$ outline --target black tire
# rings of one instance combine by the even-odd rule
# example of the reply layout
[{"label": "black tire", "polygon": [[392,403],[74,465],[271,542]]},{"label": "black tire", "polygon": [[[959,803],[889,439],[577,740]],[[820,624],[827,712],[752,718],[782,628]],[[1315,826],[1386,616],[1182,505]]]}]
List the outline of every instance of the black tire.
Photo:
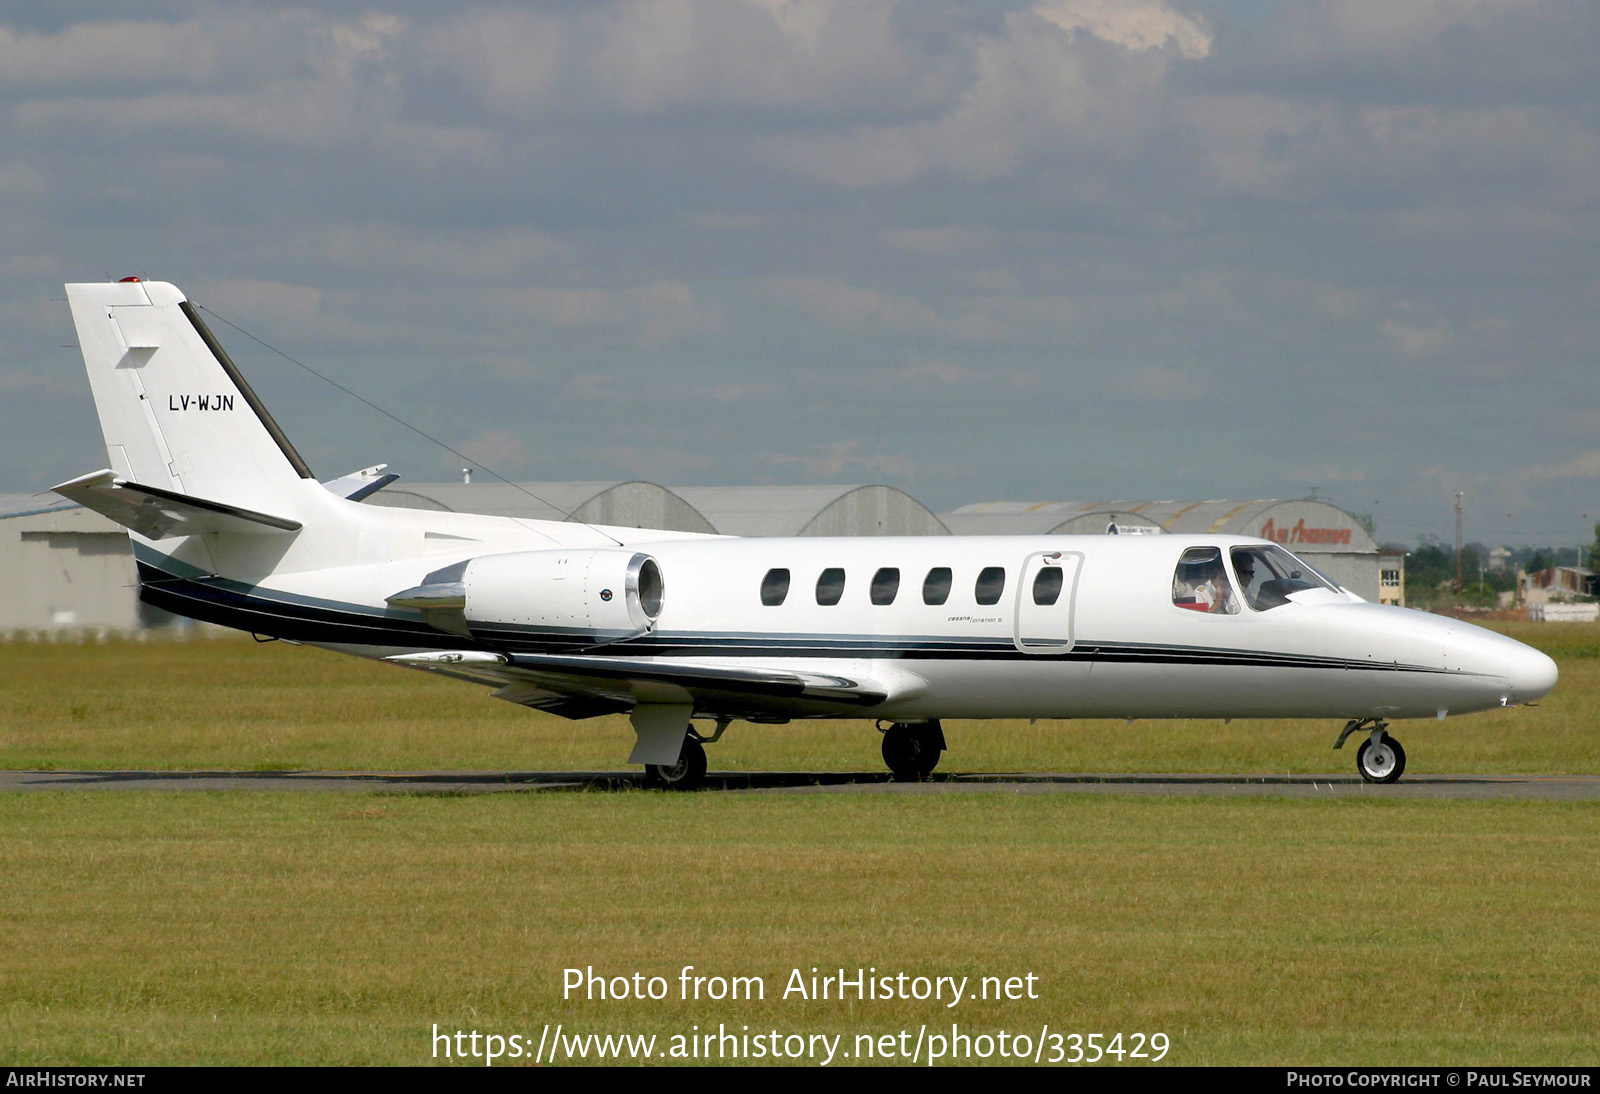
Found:
[{"label": "black tire", "polygon": [[882,753],[884,761],[897,781],[921,781],[927,779],[937,765],[945,746],[941,727],[937,722],[929,723],[895,723],[883,732]]},{"label": "black tire", "polygon": [[1383,734],[1379,743],[1376,747],[1370,737],[1362,743],[1357,755],[1357,768],[1364,780],[1371,783],[1387,784],[1397,782],[1403,773],[1406,765],[1406,755],[1399,742],[1387,734]]},{"label": "black tire", "polygon": [[706,754],[703,745],[693,734],[686,736],[678,762],[673,765],[645,765],[646,784],[659,789],[685,791],[697,789],[704,784],[708,766]]}]

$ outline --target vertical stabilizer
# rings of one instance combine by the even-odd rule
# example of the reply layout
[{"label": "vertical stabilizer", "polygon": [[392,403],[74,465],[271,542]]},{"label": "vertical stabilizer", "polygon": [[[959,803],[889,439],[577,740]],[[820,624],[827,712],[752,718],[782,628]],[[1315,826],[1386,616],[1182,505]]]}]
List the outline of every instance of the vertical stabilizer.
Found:
[{"label": "vertical stabilizer", "polygon": [[66,285],[67,294],[107,446],[109,466],[120,479],[186,495],[274,513],[299,494],[312,473],[272,419],[183,294],[169,283],[131,281]]}]

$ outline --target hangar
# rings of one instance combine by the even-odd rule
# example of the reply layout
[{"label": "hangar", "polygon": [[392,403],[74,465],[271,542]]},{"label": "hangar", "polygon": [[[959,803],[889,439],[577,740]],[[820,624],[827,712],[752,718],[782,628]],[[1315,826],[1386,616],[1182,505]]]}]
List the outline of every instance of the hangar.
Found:
[{"label": "hangar", "polygon": [[478,513],[536,519],[559,520],[567,519],[623,527],[656,528],[690,532],[714,533],[719,530],[678,492],[648,481],[623,482],[397,484],[366,497],[367,504],[391,507]]},{"label": "hangar", "polygon": [[682,487],[677,492],[695,505],[723,534],[743,536],[860,536],[949,535],[951,530],[928,508],[901,490],[883,485],[836,486]]},{"label": "hangar", "polygon": [[126,531],[108,519],[51,493],[36,495],[0,495],[0,574],[4,575],[6,594],[0,598],[0,632],[117,632],[139,630],[175,619],[166,613],[140,604],[137,598],[135,568]]},{"label": "hangar", "polygon": [[1080,532],[1147,532],[1233,534],[1265,538],[1284,545],[1340,584],[1368,600],[1387,603],[1403,602],[1403,555],[1382,551],[1357,516],[1320,499],[1257,500],[1047,502],[984,502],[965,505],[943,516],[946,523],[955,534],[1034,534]]}]

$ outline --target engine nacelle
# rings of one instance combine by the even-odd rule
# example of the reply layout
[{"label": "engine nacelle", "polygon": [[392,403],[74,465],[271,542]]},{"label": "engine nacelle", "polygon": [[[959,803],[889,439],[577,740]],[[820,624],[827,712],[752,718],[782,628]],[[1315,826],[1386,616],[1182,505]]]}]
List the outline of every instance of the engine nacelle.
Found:
[{"label": "engine nacelle", "polygon": [[651,556],[623,548],[537,550],[480,556],[429,574],[426,583],[386,598],[391,607],[417,609],[430,626],[464,635],[487,631],[526,629],[585,637],[600,642],[639,636],[651,630],[662,609],[664,586],[659,566]]}]

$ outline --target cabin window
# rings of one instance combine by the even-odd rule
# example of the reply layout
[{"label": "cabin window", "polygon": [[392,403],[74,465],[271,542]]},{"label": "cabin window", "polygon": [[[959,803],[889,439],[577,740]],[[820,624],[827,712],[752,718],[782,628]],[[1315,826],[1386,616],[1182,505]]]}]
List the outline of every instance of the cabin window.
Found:
[{"label": "cabin window", "polygon": [[768,571],[762,580],[761,589],[761,602],[767,606],[778,606],[784,604],[790,584],[790,571],[785,568],[775,568]]},{"label": "cabin window", "polygon": [[975,584],[975,599],[979,605],[992,605],[998,603],[1003,593],[1005,582],[1005,570],[1001,567],[986,567],[980,573]]},{"label": "cabin window", "polygon": [[1032,594],[1035,605],[1047,606],[1056,604],[1064,586],[1064,572],[1060,567],[1046,566],[1038,571],[1034,580]]},{"label": "cabin window", "polygon": [[953,582],[952,570],[947,567],[937,567],[930,570],[926,576],[923,588],[923,598],[926,605],[943,605],[948,600]]},{"label": "cabin window", "polygon": [[875,605],[889,605],[893,603],[897,594],[900,578],[900,569],[886,567],[878,570],[873,577],[870,588],[870,600]]},{"label": "cabin window", "polygon": [[816,586],[816,600],[819,605],[826,606],[837,605],[842,598],[845,585],[845,571],[841,568],[826,568],[819,576]]}]

